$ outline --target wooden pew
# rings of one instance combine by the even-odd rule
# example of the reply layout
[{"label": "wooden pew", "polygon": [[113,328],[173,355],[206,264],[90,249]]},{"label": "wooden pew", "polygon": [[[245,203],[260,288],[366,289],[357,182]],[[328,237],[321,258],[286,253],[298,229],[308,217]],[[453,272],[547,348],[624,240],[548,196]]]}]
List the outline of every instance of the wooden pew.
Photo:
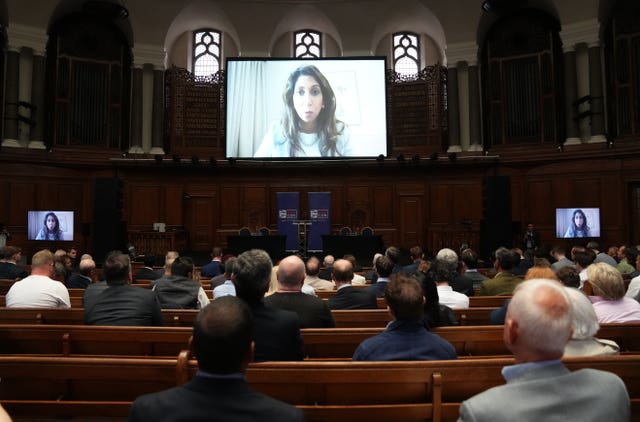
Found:
[{"label": "wooden pew", "polygon": [[186,350],[193,330],[188,327],[132,327],[110,326],[62,325],[37,325],[8,324],[0,326],[0,354],[34,354],[68,356],[86,355],[105,356],[152,356],[175,357],[182,350]]},{"label": "wooden pew", "polygon": [[[270,396],[297,406],[304,410],[308,421],[454,421],[457,417],[460,402],[491,387],[504,384],[501,368],[514,363],[512,358],[497,358],[444,361],[382,362],[269,362],[253,364],[247,369],[247,380],[256,389]],[[196,361],[188,360],[186,352],[176,359],[78,358],[0,356],[0,373],[4,374],[0,388],[0,401],[14,417],[35,416],[60,417],[126,417],[131,401],[140,394],[161,390],[185,381],[197,370]],[[631,397],[634,420],[640,418],[640,355],[620,355],[622,356],[565,359],[565,364],[572,370],[591,368],[606,370],[618,374],[624,381]]]}]

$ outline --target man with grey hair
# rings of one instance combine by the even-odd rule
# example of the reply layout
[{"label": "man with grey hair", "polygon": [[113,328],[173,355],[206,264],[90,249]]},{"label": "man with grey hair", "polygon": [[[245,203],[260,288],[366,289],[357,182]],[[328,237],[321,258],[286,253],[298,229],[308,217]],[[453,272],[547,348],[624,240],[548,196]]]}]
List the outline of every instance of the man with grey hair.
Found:
[{"label": "man with grey hair", "polygon": [[318,276],[320,269],[320,262],[318,258],[311,256],[307,261],[305,265],[305,274],[306,274],[304,282],[306,285],[311,286],[314,290],[332,290],[336,287],[333,282],[323,279]]},{"label": "man with grey hair", "polygon": [[330,281],[332,280],[332,276],[333,266],[335,260],[334,256],[329,254],[324,257],[322,266],[324,267],[321,270],[318,275],[319,278],[324,279]]},{"label": "man with grey hair", "polygon": [[552,280],[534,279],[522,283],[517,287],[508,308],[504,329],[504,340],[507,348],[514,353],[515,365],[504,367],[502,373],[508,384],[492,388],[461,403],[459,421],[519,421],[564,420],[568,418],[575,421],[598,420],[628,421],[630,417],[630,401],[624,382],[616,375],[601,370],[586,369],[570,372],[560,361],[572,331],[572,318],[570,301],[562,285]]},{"label": "man with grey hair", "polygon": [[277,276],[278,290],[273,294],[269,296],[265,299],[265,304],[270,307],[282,309],[295,312],[298,316],[301,328],[331,328],[335,327],[335,323],[332,314],[325,301],[317,297],[303,293],[301,289],[304,283],[305,277],[305,263],[297,256],[291,255],[280,261],[277,272]]},{"label": "man with grey hair", "polygon": [[94,282],[94,277],[96,265],[94,259],[84,259],[80,261],[78,266],[79,272],[78,274],[74,274],[67,280],[66,284],[67,288],[79,288],[84,289],[92,283]]},{"label": "man with grey hair", "polygon": [[280,309],[264,306],[264,296],[268,289],[271,277],[272,267],[271,259],[265,250],[253,249],[240,254],[237,258],[234,265],[234,282],[236,290],[236,296],[244,300],[249,306],[253,315],[255,350],[254,361],[287,361],[302,360],[305,355],[298,317],[296,313]]},{"label": "man with grey hair", "polygon": [[475,294],[473,284],[473,280],[461,274],[462,269],[462,265],[456,252],[448,248],[442,248],[436,256],[436,262],[444,262],[451,272],[451,277],[449,283],[449,285],[453,291],[469,296],[473,296]]}]

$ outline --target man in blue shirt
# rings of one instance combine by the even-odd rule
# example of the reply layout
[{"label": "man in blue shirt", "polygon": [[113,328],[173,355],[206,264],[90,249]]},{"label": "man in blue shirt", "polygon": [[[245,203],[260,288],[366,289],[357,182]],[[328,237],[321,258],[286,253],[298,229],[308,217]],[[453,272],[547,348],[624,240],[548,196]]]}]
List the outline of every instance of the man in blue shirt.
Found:
[{"label": "man in blue shirt", "polygon": [[383,332],[362,342],[356,350],[353,356],[354,361],[424,360],[439,360],[456,359],[456,350],[450,343],[439,336],[429,331],[423,320],[425,298],[420,283],[413,277],[405,273],[392,274],[387,285],[385,296],[392,321]]}]

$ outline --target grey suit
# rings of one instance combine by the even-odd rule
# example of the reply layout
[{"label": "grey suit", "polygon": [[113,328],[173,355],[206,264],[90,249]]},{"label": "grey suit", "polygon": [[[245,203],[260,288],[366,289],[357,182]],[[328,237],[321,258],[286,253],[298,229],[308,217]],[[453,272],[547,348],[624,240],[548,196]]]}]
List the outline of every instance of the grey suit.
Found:
[{"label": "grey suit", "polygon": [[625,385],[619,377],[609,372],[587,369],[571,372],[560,363],[527,371],[504,385],[492,388],[461,403],[459,421],[523,422],[588,421],[628,421],[630,417],[630,401]]}]

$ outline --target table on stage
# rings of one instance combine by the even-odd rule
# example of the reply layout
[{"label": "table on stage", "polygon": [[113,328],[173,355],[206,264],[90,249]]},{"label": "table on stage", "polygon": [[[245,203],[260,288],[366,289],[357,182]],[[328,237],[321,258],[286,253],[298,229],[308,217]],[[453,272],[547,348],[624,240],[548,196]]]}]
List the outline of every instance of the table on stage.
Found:
[{"label": "table on stage", "polygon": [[252,249],[263,249],[268,253],[274,262],[276,262],[286,256],[285,245],[286,236],[278,235],[254,236],[229,235],[227,238],[227,252],[236,256],[245,251]]},{"label": "table on stage", "polygon": [[323,243],[323,250],[324,254],[332,254],[336,259],[342,257],[346,254],[353,254],[356,258],[359,265],[370,266],[373,256],[377,253],[384,253],[384,246],[381,235],[364,236],[358,235],[322,235]]}]

